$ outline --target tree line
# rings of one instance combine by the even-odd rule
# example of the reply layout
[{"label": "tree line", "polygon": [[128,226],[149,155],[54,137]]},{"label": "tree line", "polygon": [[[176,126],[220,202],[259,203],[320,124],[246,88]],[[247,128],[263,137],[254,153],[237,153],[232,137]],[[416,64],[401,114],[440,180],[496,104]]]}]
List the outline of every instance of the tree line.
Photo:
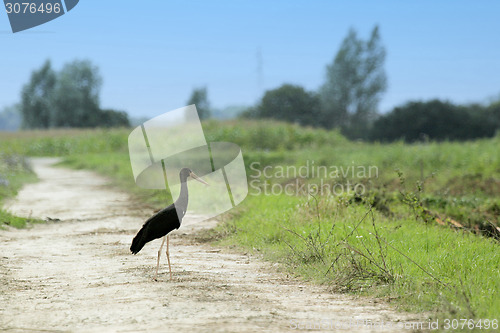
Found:
[{"label": "tree line", "polygon": [[[317,91],[308,91],[299,85],[285,84],[277,88],[266,91],[258,103],[242,112],[240,116],[246,118],[270,118],[309,126],[340,130],[347,138],[354,139],[385,141],[403,140],[410,142],[421,140],[463,140],[493,136],[500,128],[500,100],[489,105],[472,104],[468,105],[457,105],[447,101],[434,100],[428,101],[411,101],[397,107],[385,114],[380,114],[378,108],[380,100],[387,89],[387,78],[384,67],[386,51],[382,43],[379,28],[375,26],[366,40],[360,38],[354,29],[349,30],[332,62],[326,66],[325,80]],[[24,128],[95,127],[131,126],[126,112],[100,108],[99,97],[102,81],[97,67],[90,62],[76,60],[66,64],[56,73],[48,59],[40,69],[33,71],[29,81],[22,89],[20,104],[0,114],[0,119],[9,118],[19,108]],[[206,86],[193,89],[187,104],[196,104],[200,119],[206,119],[219,113],[210,107]],[[14,127],[16,122],[12,122],[8,127]]]},{"label": "tree line", "polygon": [[[101,109],[100,104],[100,92],[102,84],[102,78],[97,67],[87,60],[75,60],[64,65],[58,73],[52,67],[49,59],[40,68],[32,72],[29,82],[22,87],[20,103],[4,110],[0,115],[0,121],[4,116],[9,117],[20,114],[21,118],[21,128],[28,129],[71,128],[114,127],[130,127],[130,121],[126,112],[109,109]],[[199,115],[201,119],[209,118],[211,113],[206,87],[194,88],[187,104],[196,104]],[[16,123],[5,124],[5,129],[17,129]]]},{"label": "tree line", "polygon": [[22,118],[22,128],[29,129],[41,129],[67,127],[75,128],[92,127],[108,127],[129,126],[130,123],[126,112],[109,109],[101,109],[99,96],[102,83],[102,79],[97,68],[86,60],[76,60],[66,64],[58,73],[52,68],[50,60],[47,60],[40,69],[33,71],[29,81],[22,89],[19,107]]},{"label": "tree line", "polygon": [[436,140],[464,140],[483,137],[492,137],[500,128],[500,101],[485,105],[474,104],[468,105],[456,105],[450,102],[437,100],[425,101],[412,101],[396,107],[386,114],[380,115],[378,111],[379,102],[387,87],[387,79],[384,68],[386,52],[382,44],[378,27],[375,25],[368,40],[360,39],[353,28],[348,32],[331,64],[327,65],[325,81],[318,91],[306,91],[302,86],[285,84],[278,88],[266,91],[259,103],[242,113],[243,118],[270,118],[297,123],[301,125],[337,129],[350,139],[385,141],[403,140],[410,142],[429,139]]},{"label": "tree line", "polygon": [[407,142],[424,141],[429,139],[438,141],[447,140],[467,140],[494,136],[500,129],[500,101],[494,102],[488,105],[473,104],[467,105],[457,105],[447,101],[441,101],[436,99],[429,101],[413,101],[396,107],[390,112],[379,117],[374,122],[369,134],[369,139],[379,141],[388,141],[403,140]]}]

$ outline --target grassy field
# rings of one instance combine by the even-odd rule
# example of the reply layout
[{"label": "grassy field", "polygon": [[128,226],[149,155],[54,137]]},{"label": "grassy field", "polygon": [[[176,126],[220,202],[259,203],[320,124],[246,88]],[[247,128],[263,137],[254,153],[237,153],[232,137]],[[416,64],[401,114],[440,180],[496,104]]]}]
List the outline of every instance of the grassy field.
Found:
[{"label": "grassy field", "polygon": [[[500,201],[500,138],[459,143],[377,144],[350,142],[337,133],[272,122],[207,122],[203,124],[208,141],[227,141],[239,144],[242,148],[250,184],[250,195],[238,208],[222,216],[223,223],[217,229],[200,236],[201,240],[213,241],[262,254],[265,258],[282,263],[285,270],[304,279],[328,284],[332,290],[378,296],[407,310],[432,313],[434,318],[454,318],[497,319],[500,312],[500,253],[499,249]],[[133,180],[127,150],[128,129],[115,130],[27,132],[0,135],[0,153],[33,156],[65,156],[63,164],[71,167],[92,169],[111,177],[118,186],[130,192],[140,201],[154,209],[162,207],[172,200],[167,192],[138,189]],[[343,191],[335,195],[321,194],[320,189],[343,185],[345,190],[349,184],[362,184],[364,191]],[[310,165],[327,168],[328,176],[309,173],[305,177],[281,170],[296,171]],[[281,189],[286,186],[297,195],[264,195],[266,189]],[[374,170],[371,174],[357,172],[362,168]]]}]

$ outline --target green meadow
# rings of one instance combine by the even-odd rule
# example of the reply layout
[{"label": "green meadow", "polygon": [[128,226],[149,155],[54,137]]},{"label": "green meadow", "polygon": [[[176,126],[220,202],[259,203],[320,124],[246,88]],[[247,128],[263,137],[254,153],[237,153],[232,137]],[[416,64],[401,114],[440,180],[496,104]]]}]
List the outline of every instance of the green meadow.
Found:
[{"label": "green meadow", "polygon": [[[414,144],[399,142],[388,144],[355,142],[349,141],[336,132],[307,128],[272,121],[208,121],[203,124],[208,142],[225,141],[237,143],[243,151],[249,184],[249,196],[235,209],[221,216],[220,226],[197,236],[200,241],[212,242],[261,255],[268,260],[281,263],[282,270],[301,279],[326,284],[333,291],[376,296],[402,310],[427,313],[433,318],[497,319],[500,312],[500,228],[500,137],[466,142],[429,142]],[[24,156],[61,156],[63,166],[90,169],[110,177],[116,186],[131,193],[138,202],[153,209],[161,208],[173,200],[168,192],[141,189],[135,186],[128,156],[127,139],[129,129],[101,130],[64,130],[0,133],[0,174],[6,181],[0,187],[0,201],[13,196],[23,183],[36,180],[25,163]],[[17,218],[0,211],[1,223],[22,227],[26,221],[14,222]],[[298,170],[313,166],[320,173],[299,174]],[[282,193],[286,185],[293,195]],[[344,188],[333,194],[327,190]]]}]

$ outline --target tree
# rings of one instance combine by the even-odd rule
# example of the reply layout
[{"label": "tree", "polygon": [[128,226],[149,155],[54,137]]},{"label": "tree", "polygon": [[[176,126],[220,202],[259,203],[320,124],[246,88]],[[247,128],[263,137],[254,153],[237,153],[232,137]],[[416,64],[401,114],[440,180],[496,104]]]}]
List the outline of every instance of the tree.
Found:
[{"label": "tree", "polygon": [[363,138],[371,122],[376,114],[379,102],[387,87],[387,78],[383,67],[386,54],[385,49],[381,43],[378,26],[374,26],[369,41],[364,41],[358,38],[355,30],[350,29],[334,59],[333,64],[327,66],[326,81],[320,90],[324,125],[329,128],[340,127],[349,136],[353,138]]},{"label": "tree", "polygon": [[119,111],[111,109],[104,109],[100,110],[99,121],[99,127],[130,127],[130,122],[127,113],[123,111]]},{"label": "tree", "polygon": [[99,104],[99,96],[102,80],[97,67],[92,65],[90,61],[74,61],[65,65],[59,73],[54,72],[51,67],[50,61],[47,60],[40,70],[36,70],[31,74],[30,82],[23,87],[21,95],[21,113],[24,128],[84,127],[100,127],[129,126],[128,116],[125,112],[110,110],[101,110]]},{"label": "tree", "polygon": [[490,123],[495,127],[496,131],[500,131],[500,101],[496,101],[492,103],[487,107],[487,113],[486,117],[488,118],[484,121],[486,121]]},{"label": "tree", "polygon": [[51,120],[51,127],[93,127],[100,126],[100,120],[99,96],[102,80],[97,68],[88,61],[82,61],[76,60],[66,64],[58,75],[57,83],[54,90],[52,115]]},{"label": "tree", "polygon": [[48,128],[50,124],[51,112],[51,102],[53,95],[56,82],[56,73],[52,70],[50,61],[48,59],[38,71],[35,70],[31,75],[30,81],[22,88],[21,95],[21,104],[20,106],[22,118],[22,128]]},{"label": "tree", "polygon": [[195,88],[192,93],[187,103],[188,105],[195,104],[199,115],[200,119],[208,119],[210,116],[210,104],[208,100],[207,88],[205,87],[201,87],[203,88]]},{"label": "tree", "polygon": [[254,115],[259,118],[270,118],[297,123],[304,125],[320,126],[321,122],[320,115],[320,101],[318,95],[312,92],[308,92],[303,88],[296,85],[285,84],[276,89],[267,91],[258,106],[254,111]]},{"label": "tree", "polygon": [[412,142],[428,138],[434,140],[465,140],[483,137],[490,137],[494,135],[495,131],[495,124],[487,120],[488,114],[487,109],[479,105],[460,106],[438,100],[433,100],[426,102],[410,102],[395,108],[389,113],[382,116],[376,120],[372,129],[371,134],[372,140],[389,141],[403,139],[408,142]]}]

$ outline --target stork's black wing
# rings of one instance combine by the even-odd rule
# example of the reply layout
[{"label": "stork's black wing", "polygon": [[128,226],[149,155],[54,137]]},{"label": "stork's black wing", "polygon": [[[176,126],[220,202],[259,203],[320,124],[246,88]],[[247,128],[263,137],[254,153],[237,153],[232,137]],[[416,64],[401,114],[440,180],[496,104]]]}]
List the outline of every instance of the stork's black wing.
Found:
[{"label": "stork's black wing", "polygon": [[171,231],[180,227],[180,222],[174,205],[172,204],[151,217],[146,221],[141,229],[133,239],[130,249],[133,254],[138,253],[143,248],[145,244],[153,240],[164,236],[171,232]]}]

